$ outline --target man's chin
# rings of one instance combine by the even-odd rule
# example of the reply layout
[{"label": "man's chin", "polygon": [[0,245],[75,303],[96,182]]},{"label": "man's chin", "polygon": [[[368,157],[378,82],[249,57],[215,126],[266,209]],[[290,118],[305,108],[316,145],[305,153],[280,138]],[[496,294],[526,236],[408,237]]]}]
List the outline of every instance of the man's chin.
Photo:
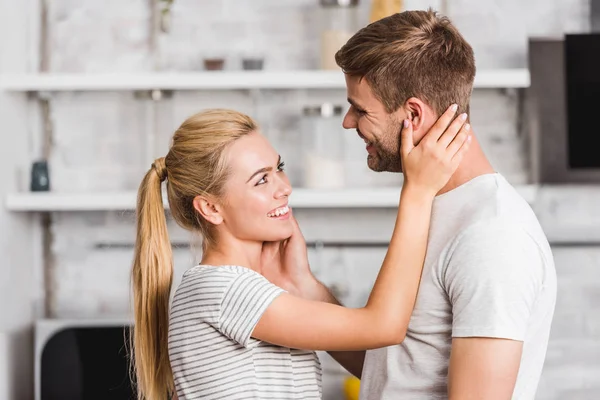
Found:
[{"label": "man's chin", "polygon": [[367,164],[370,169],[375,172],[388,172],[397,173],[402,172],[401,163],[391,162],[391,159],[389,162],[385,162],[377,156],[373,155],[368,155]]},{"label": "man's chin", "polygon": [[380,172],[384,171],[380,168],[382,167],[380,158],[374,155],[369,154],[367,158],[367,164],[369,168],[370,169],[375,172]]}]

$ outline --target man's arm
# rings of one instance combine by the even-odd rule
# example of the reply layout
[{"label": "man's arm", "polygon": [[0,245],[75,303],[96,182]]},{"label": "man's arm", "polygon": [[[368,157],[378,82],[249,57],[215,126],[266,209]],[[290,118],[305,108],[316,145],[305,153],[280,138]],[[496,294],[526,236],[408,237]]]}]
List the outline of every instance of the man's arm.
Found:
[{"label": "man's arm", "polygon": [[453,338],[448,379],[448,400],[507,400],[511,399],[515,385],[520,363],[522,348],[522,342],[513,340],[476,337],[470,338]]},{"label": "man's arm", "polygon": [[358,351],[350,352],[352,351],[340,352],[328,352],[333,358],[349,372],[356,377],[360,379],[362,373],[366,351]]},{"label": "man's arm", "polygon": [[532,311],[544,286],[544,261],[536,242],[520,227],[498,218],[481,222],[464,231],[452,251],[444,277],[444,283],[452,308],[452,344],[448,378],[448,393],[451,400],[473,399],[490,400],[508,400],[512,398],[519,370],[523,345]]}]

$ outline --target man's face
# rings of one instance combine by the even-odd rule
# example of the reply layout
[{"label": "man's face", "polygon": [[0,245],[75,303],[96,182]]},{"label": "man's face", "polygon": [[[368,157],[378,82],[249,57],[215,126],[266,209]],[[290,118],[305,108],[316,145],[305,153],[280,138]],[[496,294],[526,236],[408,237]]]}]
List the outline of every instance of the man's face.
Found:
[{"label": "man's face", "polygon": [[396,172],[401,172],[400,141],[400,136],[403,120],[408,117],[408,113],[402,108],[390,114],[386,110],[384,106],[375,96],[366,80],[358,77],[346,75],[347,96],[351,106],[344,118],[342,126],[346,129],[355,129],[358,134],[366,143],[367,159],[368,166],[371,170],[379,172],[383,171]]}]

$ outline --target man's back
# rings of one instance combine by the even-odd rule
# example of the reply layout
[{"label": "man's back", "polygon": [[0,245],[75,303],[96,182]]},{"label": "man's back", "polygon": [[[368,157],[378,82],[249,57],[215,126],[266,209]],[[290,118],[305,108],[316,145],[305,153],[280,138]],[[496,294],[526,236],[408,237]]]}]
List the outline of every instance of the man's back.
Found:
[{"label": "man's back", "polygon": [[361,400],[406,399],[447,399],[447,379],[452,337],[489,337],[523,341],[523,351],[513,399],[533,399],[543,366],[556,298],[556,277],[553,259],[549,244],[531,208],[500,174],[487,174],[475,178],[459,187],[436,198],[433,209],[428,250],[417,300],[405,341],[400,345],[367,352],[362,375]]}]

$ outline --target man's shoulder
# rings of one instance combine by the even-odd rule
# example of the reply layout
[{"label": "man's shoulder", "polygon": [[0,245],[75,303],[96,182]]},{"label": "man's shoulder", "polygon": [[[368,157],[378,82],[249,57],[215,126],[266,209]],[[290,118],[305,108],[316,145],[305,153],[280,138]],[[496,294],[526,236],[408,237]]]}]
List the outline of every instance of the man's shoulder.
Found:
[{"label": "man's shoulder", "polygon": [[[448,194],[442,194],[443,198],[434,205],[434,214],[440,218],[440,223],[454,223],[456,227],[456,235],[477,225],[485,224],[500,218],[505,221],[512,221],[516,226],[530,224],[537,225],[537,218],[527,200],[501,175],[496,173],[479,176],[464,184]],[[474,229],[485,229],[485,226]]]},{"label": "man's shoulder", "polygon": [[538,283],[542,282],[547,274],[554,271],[554,262],[550,247],[545,237],[536,233],[528,226],[511,220],[498,217],[479,221],[461,232],[449,246],[443,263],[442,274],[444,283],[461,281],[482,282],[503,282],[503,277],[510,276],[513,284],[517,281]]},{"label": "man's shoulder", "polygon": [[504,251],[508,248],[521,247],[526,248],[528,247],[533,249],[542,248],[548,243],[544,233],[538,225],[529,221],[500,214],[475,221],[458,232],[448,246],[449,256],[460,250],[468,249],[473,252],[486,254],[493,253],[497,251]]},{"label": "man's shoulder", "polygon": [[488,242],[495,239],[511,242],[522,240],[532,245],[543,247],[547,246],[547,238],[536,215],[531,206],[523,196],[501,175],[495,174],[491,183],[489,181],[484,190],[469,201],[471,202],[462,212],[459,218],[461,222],[451,241],[451,245],[462,246],[480,242]]}]

